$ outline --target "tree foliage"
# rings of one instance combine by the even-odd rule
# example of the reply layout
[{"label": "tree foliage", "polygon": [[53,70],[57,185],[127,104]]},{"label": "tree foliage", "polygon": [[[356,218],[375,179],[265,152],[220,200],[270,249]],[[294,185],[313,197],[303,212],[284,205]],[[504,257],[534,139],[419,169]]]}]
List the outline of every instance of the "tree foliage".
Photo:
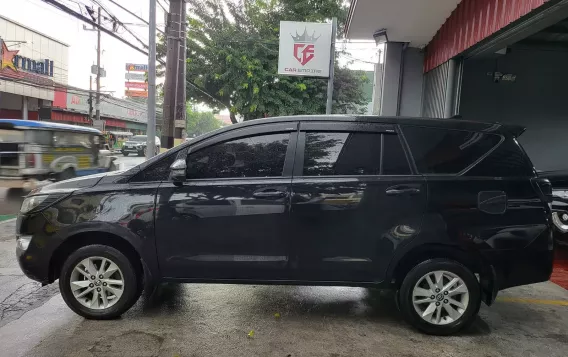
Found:
[{"label": "tree foliage", "polygon": [[187,107],[186,120],[186,131],[188,137],[193,137],[201,135],[220,128],[222,125],[221,121],[216,118],[212,112],[201,112],[193,109],[193,107],[188,103]]},{"label": "tree foliage", "polygon": [[[277,76],[279,28],[280,21],[295,21],[328,22],[334,16],[338,18],[340,35],[344,27],[347,11],[343,0],[188,0],[187,62],[187,96],[190,101],[205,104],[215,109],[230,109],[232,122],[238,114],[246,120],[270,116],[325,113],[327,79],[283,76]],[[333,113],[355,112],[366,103],[362,91],[362,83],[367,80],[360,72],[337,66],[335,72]],[[166,51],[163,38],[157,50],[163,55]]]}]

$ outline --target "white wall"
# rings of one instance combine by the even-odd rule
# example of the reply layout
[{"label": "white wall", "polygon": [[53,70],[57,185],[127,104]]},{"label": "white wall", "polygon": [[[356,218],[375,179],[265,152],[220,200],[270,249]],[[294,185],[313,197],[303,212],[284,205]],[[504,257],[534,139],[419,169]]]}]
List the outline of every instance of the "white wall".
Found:
[{"label": "white wall", "polygon": [[[35,74],[60,84],[67,85],[68,81],[68,46],[64,44],[23,26],[6,18],[0,16],[0,35],[10,50],[19,50],[18,55],[24,56],[33,60],[41,60],[48,59],[54,62],[54,72],[53,77]],[[53,100],[53,90],[42,88],[42,85],[28,85],[8,80],[0,80],[0,92],[4,92],[36,98],[48,100]],[[13,41],[25,41],[20,43]]]}]

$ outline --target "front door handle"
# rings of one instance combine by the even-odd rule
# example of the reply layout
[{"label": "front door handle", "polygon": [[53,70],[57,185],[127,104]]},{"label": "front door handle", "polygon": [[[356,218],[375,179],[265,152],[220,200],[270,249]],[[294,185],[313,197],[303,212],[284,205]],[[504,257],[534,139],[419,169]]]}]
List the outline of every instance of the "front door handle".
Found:
[{"label": "front door handle", "polygon": [[390,196],[403,195],[412,195],[419,194],[420,192],[420,188],[416,187],[402,186],[393,186],[386,189],[385,193]]},{"label": "front door handle", "polygon": [[263,190],[261,191],[257,191],[253,193],[253,197],[258,198],[281,198],[285,196],[287,192],[276,190]]}]

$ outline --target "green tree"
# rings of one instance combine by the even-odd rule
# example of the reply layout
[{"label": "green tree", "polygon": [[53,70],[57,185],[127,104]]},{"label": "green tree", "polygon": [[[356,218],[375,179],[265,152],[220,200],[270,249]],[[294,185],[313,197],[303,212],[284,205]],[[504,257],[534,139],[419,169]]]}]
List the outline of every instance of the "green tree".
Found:
[{"label": "green tree", "polygon": [[221,121],[215,118],[214,114],[211,112],[201,112],[193,109],[189,103],[187,106],[186,125],[187,136],[190,137],[198,136],[208,132],[212,131],[221,127],[222,125]]},{"label": "green tree", "polygon": [[[279,28],[280,21],[294,21],[329,22],[332,17],[337,16],[341,35],[346,20],[347,8],[341,0],[188,0],[187,64],[187,96],[190,101],[205,104],[214,109],[229,109],[232,121],[236,123],[236,115],[240,115],[246,120],[269,116],[307,114],[321,114],[325,112],[327,79],[283,76],[277,76]],[[335,72],[333,113],[355,112],[366,103],[361,88],[366,79],[360,73],[336,65]],[[165,45],[162,39],[158,48],[159,54],[165,55]]]}]

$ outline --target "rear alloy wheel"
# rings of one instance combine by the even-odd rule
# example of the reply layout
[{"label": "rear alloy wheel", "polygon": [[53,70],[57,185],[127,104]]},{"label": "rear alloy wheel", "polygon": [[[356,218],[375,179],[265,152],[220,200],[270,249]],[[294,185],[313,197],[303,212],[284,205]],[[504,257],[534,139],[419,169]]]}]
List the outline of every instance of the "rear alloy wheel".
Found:
[{"label": "rear alloy wheel", "polygon": [[434,259],[419,264],[408,273],[404,280],[399,293],[401,311],[407,321],[417,328],[429,334],[446,335],[452,334],[464,328],[473,322],[479,309],[481,300],[479,284],[474,274],[461,264],[450,260],[442,259]]},{"label": "rear alloy wheel", "polygon": [[102,245],[90,245],[79,249],[70,255],[64,264],[61,271],[59,283],[62,296],[69,307],[78,314],[89,319],[111,319],[119,316],[131,307],[139,297],[141,290],[139,286],[141,280],[137,278],[137,273],[129,259],[117,249]]}]

